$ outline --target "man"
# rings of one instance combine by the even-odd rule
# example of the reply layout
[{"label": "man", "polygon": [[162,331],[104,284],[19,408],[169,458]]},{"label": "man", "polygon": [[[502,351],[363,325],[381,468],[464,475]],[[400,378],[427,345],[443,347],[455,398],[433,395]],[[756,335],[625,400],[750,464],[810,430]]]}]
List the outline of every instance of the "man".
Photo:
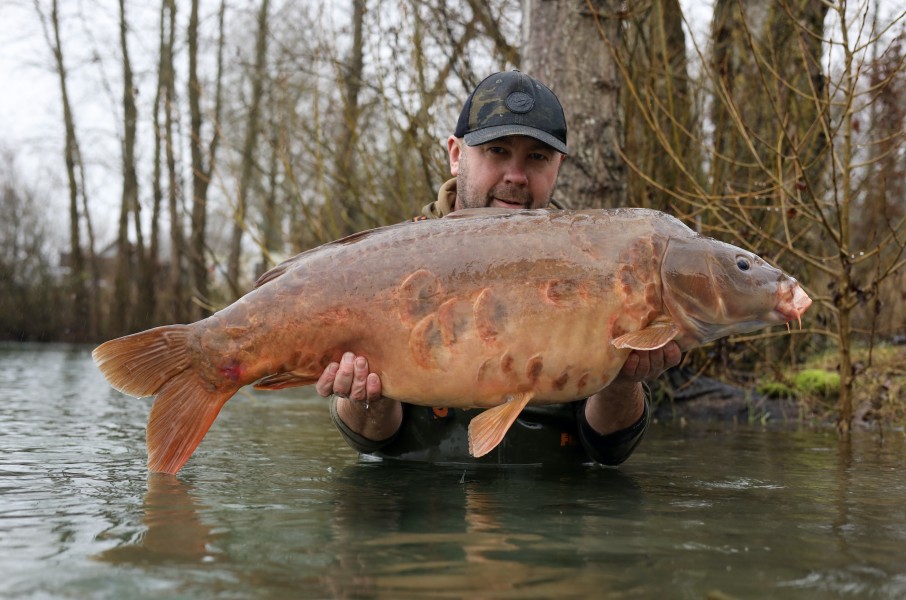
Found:
[{"label": "man", "polygon": [[[472,462],[510,464],[582,464],[590,459],[613,466],[627,460],[645,432],[650,416],[642,382],[679,363],[681,349],[672,342],[664,348],[649,352],[633,351],[612,384],[587,399],[575,403],[525,408],[499,446],[486,456],[476,460],[468,455],[467,425],[477,411],[411,406],[381,395],[380,376],[369,372],[367,358],[349,352],[326,368],[315,387],[322,396],[334,395],[331,405],[332,419],[349,445],[363,453],[389,458],[459,464]],[[494,74],[482,81],[467,99],[454,132],[447,141],[452,178],[441,187],[437,200],[423,208],[421,219],[440,218],[458,209],[487,207],[529,209],[559,206],[552,198],[559,170],[567,154],[567,127],[562,107],[553,92],[536,80],[517,71]]]}]

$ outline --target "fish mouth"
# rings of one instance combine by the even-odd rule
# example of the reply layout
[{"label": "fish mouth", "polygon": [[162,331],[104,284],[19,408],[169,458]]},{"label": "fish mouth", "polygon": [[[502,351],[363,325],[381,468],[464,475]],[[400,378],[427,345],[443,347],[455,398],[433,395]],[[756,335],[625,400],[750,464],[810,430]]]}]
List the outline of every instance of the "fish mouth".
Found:
[{"label": "fish mouth", "polygon": [[788,323],[792,321],[797,321],[801,330],[801,317],[813,302],[794,279],[781,284],[779,294],[780,298],[774,310],[782,317],[782,322]]}]

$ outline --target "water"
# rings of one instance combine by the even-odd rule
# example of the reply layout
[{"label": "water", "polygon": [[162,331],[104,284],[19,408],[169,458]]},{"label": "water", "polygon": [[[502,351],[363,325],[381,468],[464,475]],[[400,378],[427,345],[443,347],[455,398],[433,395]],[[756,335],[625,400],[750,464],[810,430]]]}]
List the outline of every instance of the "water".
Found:
[{"label": "water", "polygon": [[621,469],[589,468],[567,473],[530,469],[462,469],[360,462],[330,425],[326,402],[306,390],[243,394],[230,401],[197,452],[176,478],[145,473],[144,428],[151,401],[131,399],[111,390],[93,366],[86,347],[4,345],[0,349],[0,595],[9,598],[697,598],[906,598],[906,442],[902,433],[859,434],[847,445],[828,432],[699,426],[654,426],[636,454]]}]

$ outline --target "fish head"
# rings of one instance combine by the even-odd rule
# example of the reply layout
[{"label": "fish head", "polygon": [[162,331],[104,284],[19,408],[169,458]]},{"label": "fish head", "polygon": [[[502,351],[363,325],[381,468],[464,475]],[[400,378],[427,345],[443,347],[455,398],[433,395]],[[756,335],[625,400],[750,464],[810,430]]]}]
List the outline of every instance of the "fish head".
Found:
[{"label": "fish head", "polygon": [[701,236],[669,239],[661,267],[664,306],[682,333],[676,338],[683,350],[730,335],[751,332],[762,328],[795,320],[801,324],[801,316],[812,302],[795,279],[769,264],[757,255],[727,243]]}]

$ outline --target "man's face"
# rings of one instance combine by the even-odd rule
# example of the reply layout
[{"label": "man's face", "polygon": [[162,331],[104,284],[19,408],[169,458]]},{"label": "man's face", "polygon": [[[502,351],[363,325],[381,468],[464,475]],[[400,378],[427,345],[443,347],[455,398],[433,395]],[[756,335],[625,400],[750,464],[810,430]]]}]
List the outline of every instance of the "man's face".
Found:
[{"label": "man's face", "polygon": [[547,206],[553,194],[560,166],[565,156],[544,143],[527,136],[509,136],[476,146],[468,146],[464,140],[451,136],[448,140],[448,144],[451,172],[457,179],[457,198],[455,209],[491,207],[514,208],[542,208]]}]

